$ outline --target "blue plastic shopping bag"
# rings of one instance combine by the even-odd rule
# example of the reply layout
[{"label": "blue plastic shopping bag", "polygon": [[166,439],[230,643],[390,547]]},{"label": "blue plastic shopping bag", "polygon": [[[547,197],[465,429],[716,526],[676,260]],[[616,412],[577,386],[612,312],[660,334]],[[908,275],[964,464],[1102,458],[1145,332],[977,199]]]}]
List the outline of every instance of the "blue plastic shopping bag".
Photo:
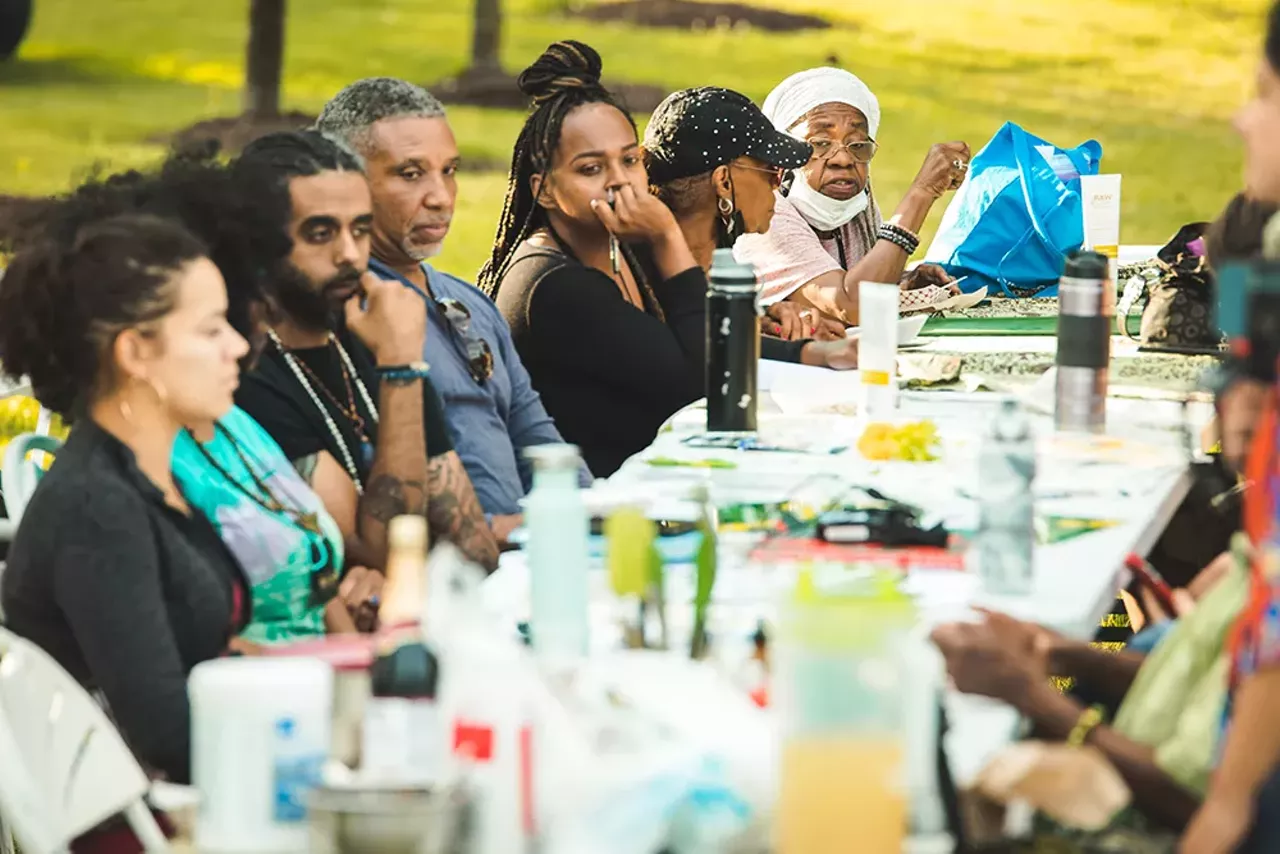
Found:
[{"label": "blue plastic shopping bag", "polygon": [[1099,143],[1091,140],[1073,149],[1062,149],[1032,135],[1014,123],[1006,123],[972,160],[968,177],[947,209],[925,261],[941,265],[955,276],[969,276],[962,286],[969,292],[988,285],[989,293],[1010,296],[1051,296],[1055,294],[1066,254],[1082,246],[1084,238],[1079,176],[1097,174],[1103,151]]}]

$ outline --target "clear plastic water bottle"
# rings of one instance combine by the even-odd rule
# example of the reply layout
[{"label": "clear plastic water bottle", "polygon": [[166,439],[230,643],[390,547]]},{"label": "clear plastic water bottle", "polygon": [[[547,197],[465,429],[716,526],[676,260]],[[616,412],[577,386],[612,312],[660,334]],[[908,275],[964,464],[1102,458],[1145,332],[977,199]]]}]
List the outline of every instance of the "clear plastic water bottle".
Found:
[{"label": "clear plastic water bottle", "polygon": [[1033,487],[1036,467],[1034,439],[1028,418],[1017,401],[1005,400],[982,446],[979,461],[979,528],[972,556],[987,592],[1001,594],[1028,594],[1034,589],[1034,500]]},{"label": "clear plastic water bottle", "polygon": [[527,448],[525,453],[534,465],[533,487],[525,501],[525,522],[529,532],[527,551],[531,590],[531,632],[535,655],[543,664],[556,669],[574,664],[587,654],[589,642],[588,617],[588,546],[589,520],[578,482],[581,460],[577,446],[566,444],[546,444]]}]

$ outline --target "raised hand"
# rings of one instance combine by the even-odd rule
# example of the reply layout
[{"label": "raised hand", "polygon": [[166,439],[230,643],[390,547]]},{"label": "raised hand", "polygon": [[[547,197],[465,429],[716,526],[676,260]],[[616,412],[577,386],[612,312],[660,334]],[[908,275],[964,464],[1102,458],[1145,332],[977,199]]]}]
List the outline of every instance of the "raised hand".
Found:
[{"label": "raised hand", "polygon": [[964,141],[933,144],[912,186],[929,193],[935,199],[960,186],[968,170],[968,165],[971,158],[969,146]]},{"label": "raised hand", "polygon": [[397,281],[385,281],[367,271],[361,279],[361,291],[344,305],[347,326],[374,354],[379,365],[392,365],[405,364],[421,360],[426,332],[426,309],[421,296]]}]

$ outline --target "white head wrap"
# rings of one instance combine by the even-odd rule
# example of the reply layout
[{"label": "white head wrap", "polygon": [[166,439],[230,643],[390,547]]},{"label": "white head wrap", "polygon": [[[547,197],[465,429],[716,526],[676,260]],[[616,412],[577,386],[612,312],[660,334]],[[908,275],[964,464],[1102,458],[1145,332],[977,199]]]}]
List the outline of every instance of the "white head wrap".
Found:
[{"label": "white head wrap", "polygon": [[848,105],[861,111],[867,119],[869,137],[876,138],[880,121],[880,108],[877,98],[859,78],[846,70],[830,67],[820,67],[796,73],[782,81],[767,97],[763,106],[763,112],[779,131],[790,133],[792,127],[813,109],[826,103],[839,103]]}]

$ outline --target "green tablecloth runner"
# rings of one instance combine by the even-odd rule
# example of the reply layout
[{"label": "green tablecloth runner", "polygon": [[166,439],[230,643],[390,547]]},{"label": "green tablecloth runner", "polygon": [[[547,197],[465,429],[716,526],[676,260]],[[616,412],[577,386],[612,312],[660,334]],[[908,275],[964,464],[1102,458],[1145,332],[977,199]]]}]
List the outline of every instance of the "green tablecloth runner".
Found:
[{"label": "green tablecloth runner", "polygon": [[921,336],[1056,336],[1057,318],[1055,314],[1048,316],[1014,316],[994,317],[948,316],[942,315],[931,317],[924,325]]}]

